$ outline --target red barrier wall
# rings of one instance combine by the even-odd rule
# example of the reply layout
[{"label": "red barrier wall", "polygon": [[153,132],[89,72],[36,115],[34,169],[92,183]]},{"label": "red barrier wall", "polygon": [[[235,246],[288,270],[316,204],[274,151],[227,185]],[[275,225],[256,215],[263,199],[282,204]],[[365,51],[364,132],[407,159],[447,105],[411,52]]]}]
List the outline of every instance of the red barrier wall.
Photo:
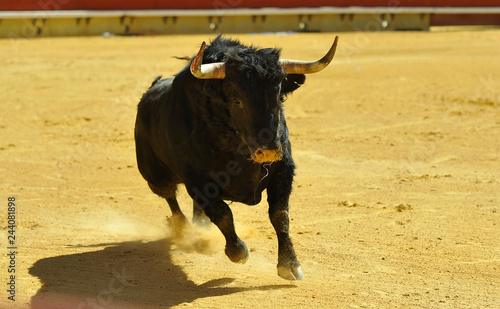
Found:
[{"label": "red barrier wall", "polygon": [[0,3],[0,11],[51,10],[86,10],[141,9],[211,9],[244,8],[277,7],[283,8],[300,7],[317,7],[326,6],[345,7],[354,6],[377,7],[445,7],[449,6],[458,7],[477,7],[500,6],[499,0],[478,0],[476,1],[464,0],[355,0],[355,1],[343,0],[334,1],[330,0],[277,0],[273,1],[265,0],[211,0],[207,1],[193,0],[2,0]]},{"label": "red barrier wall", "polygon": [[500,14],[480,14],[476,15],[472,14],[439,14],[431,16],[430,24],[433,26],[463,25],[485,25],[500,26]]}]

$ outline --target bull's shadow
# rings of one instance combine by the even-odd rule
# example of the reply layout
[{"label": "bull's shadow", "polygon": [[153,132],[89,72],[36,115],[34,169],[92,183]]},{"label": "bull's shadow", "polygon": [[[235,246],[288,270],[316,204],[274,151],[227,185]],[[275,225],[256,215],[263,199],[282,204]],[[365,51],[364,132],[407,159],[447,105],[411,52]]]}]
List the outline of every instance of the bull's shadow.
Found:
[{"label": "bull's shadow", "polygon": [[215,279],[199,285],[190,280],[180,266],[173,264],[170,255],[171,241],[167,239],[150,242],[127,242],[112,244],[101,244],[96,246],[106,246],[104,250],[67,255],[63,255],[39,260],[30,269],[29,273],[39,278],[43,285],[31,299],[31,309],[45,309],[122,308],[166,308],[187,302],[188,303],[200,298],[226,295],[251,290],[266,290],[295,287],[291,285],[277,285],[257,287],[252,288],[228,286],[235,279],[229,278]]}]

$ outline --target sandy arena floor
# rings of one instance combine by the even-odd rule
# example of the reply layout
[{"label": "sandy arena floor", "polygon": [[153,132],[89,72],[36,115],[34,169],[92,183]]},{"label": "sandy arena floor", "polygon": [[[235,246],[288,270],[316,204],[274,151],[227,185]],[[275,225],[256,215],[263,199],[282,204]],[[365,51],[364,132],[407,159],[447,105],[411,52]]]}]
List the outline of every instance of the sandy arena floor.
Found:
[{"label": "sandy arena floor", "polygon": [[[237,231],[252,251],[246,265],[232,264],[224,254],[224,239],[215,227],[207,231],[192,229],[182,242],[171,237],[165,220],[170,214],[167,204],[151,192],[136,168],[133,132],[137,102],[156,75],[173,76],[185,63],[171,56],[193,56],[206,35],[144,37],[86,38],[59,38],[24,40],[0,39],[0,102],[1,291],[0,308],[66,309],[73,308],[372,308],[500,308],[500,30],[451,32],[340,33],[340,45],[332,65],[320,73],[308,76],[306,84],[288,99],[286,109],[297,172],[291,203],[291,234],[306,278],[299,282],[289,282],[276,276],[277,244],[264,201],[257,206],[232,205]],[[239,35],[241,41],[266,47],[283,46],[283,57],[313,60],[325,54],[335,34]],[[8,244],[7,209],[9,196],[16,197],[16,303],[8,301]],[[186,214],[191,214],[191,202],[183,188],[179,200]]]}]

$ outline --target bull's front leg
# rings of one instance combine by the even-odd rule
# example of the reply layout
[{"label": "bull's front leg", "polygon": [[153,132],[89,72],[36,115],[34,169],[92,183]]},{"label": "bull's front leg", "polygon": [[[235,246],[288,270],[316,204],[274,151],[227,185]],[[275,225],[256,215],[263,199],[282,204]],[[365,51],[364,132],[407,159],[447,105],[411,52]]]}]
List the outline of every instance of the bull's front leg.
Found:
[{"label": "bull's front leg", "polygon": [[225,253],[233,263],[246,263],[249,257],[249,252],[246,245],[236,234],[233,219],[232,213],[228,205],[224,201],[221,200],[212,202],[204,208],[206,214],[215,225],[220,229],[226,240]]},{"label": "bull's front leg", "polygon": [[236,235],[232,212],[227,204],[222,200],[218,198],[209,198],[202,194],[200,190],[191,190],[188,187],[188,192],[193,199],[196,206],[203,210],[210,220],[213,223],[218,227],[224,236],[226,241],[225,253],[232,262],[245,264],[249,257],[249,252],[246,244]]},{"label": "bull's front leg", "polygon": [[289,198],[292,189],[293,173],[293,167],[279,169],[271,181],[267,190],[268,194],[269,214],[270,220],[276,232],[278,240],[278,258],[277,271],[279,276],[285,279],[294,280],[303,279],[303,276],[299,261],[297,260],[292,241],[289,235],[289,218],[288,214],[289,206]]}]

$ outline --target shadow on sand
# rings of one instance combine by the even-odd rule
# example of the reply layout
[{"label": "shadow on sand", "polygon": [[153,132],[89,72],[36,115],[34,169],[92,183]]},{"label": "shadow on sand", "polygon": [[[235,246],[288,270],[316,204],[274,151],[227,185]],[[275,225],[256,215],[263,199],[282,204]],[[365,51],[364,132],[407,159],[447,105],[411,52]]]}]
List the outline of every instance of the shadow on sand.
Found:
[{"label": "shadow on sand", "polygon": [[189,279],[180,266],[173,264],[170,255],[171,243],[169,239],[150,242],[130,242],[96,245],[95,247],[107,246],[104,250],[68,255],[63,255],[39,260],[30,269],[29,273],[39,278],[43,285],[31,299],[31,309],[38,309],[129,308],[167,308],[183,303],[189,303],[200,298],[225,295],[252,290],[270,290],[296,287],[292,285],[273,285],[257,287],[242,287],[228,286],[236,279],[230,278],[217,279],[198,285]]}]

